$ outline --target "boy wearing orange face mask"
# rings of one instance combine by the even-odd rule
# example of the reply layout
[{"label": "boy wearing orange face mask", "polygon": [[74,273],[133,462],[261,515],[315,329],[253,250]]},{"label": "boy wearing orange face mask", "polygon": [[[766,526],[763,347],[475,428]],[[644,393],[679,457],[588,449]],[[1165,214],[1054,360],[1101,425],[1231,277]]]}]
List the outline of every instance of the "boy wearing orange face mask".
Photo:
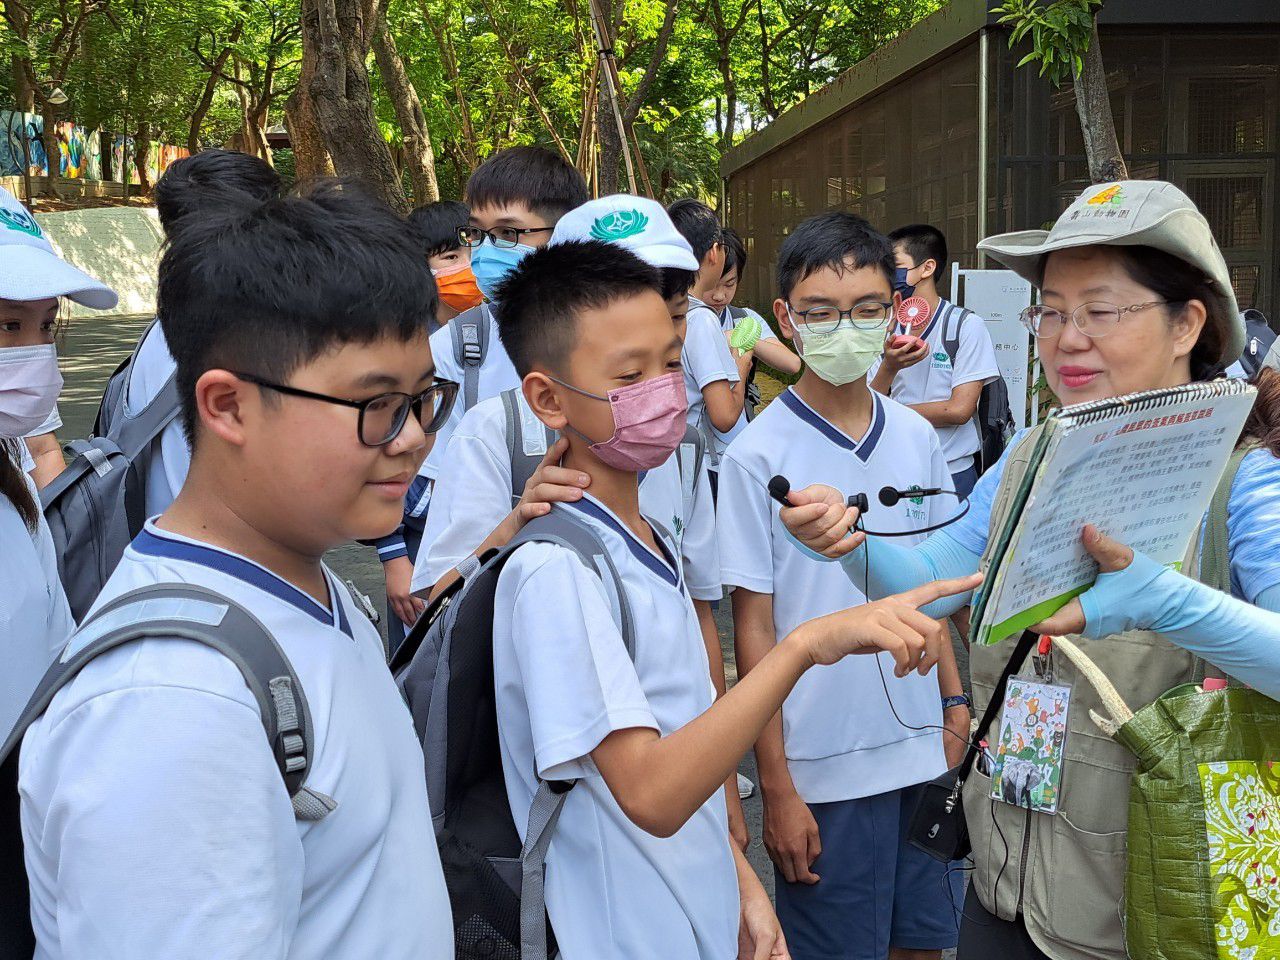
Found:
[{"label": "boy wearing orange face mask", "polygon": [[480,304],[483,298],[470,265],[471,250],[460,241],[459,231],[469,223],[469,208],[459,201],[439,201],[417,208],[408,215],[409,224],[421,239],[425,248],[428,262],[436,281],[439,297],[435,320],[431,327],[433,332],[464,311]]}]

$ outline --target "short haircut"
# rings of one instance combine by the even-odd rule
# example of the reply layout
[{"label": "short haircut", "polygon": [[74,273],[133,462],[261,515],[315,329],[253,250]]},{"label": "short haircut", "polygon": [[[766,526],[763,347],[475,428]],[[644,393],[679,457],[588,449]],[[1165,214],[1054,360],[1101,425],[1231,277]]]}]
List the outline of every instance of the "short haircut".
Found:
[{"label": "short haircut", "polygon": [[658,270],[617,244],[588,240],[561,243],[542,248],[525,257],[499,288],[495,308],[500,339],[519,375],[524,378],[536,365],[561,371],[577,341],[577,322],[582,311],[606,308],[612,303],[650,291],[661,295],[662,285]]},{"label": "short haircut", "polygon": [[458,232],[469,224],[469,210],[467,205],[458,201],[444,200],[424,205],[411,211],[408,216],[409,225],[422,242],[427,256],[436,256],[458,249],[463,245]]},{"label": "short haircut", "polygon": [[783,243],[778,255],[777,282],[782,298],[788,301],[794,286],[818,270],[829,267],[840,273],[849,268],[879,267],[891,285],[895,274],[895,270],[892,247],[887,238],[876,230],[862,217],[846,212],[829,212],[814,216],[800,223]]},{"label": "short haircut", "polygon": [[744,242],[737,232],[731,227],[725,227],[722,231],[721,240],[726,252],[725,263],[722,276],[735,269],[740,280],[745,269],[747,261],[747,252]]},{"label": "short haircut", "polygon": [[665,267],[660,269],[661,291],[664,300],[669,300],[682,294],[688,294],[697,279],[697,272],[674,267]]},{"label": "short haircut", "polygon": [[553,223],[569,211],[587,202],[590,193],[582,173],[556,153],[540,147],[520,146],[504,149],[490,156],[470,175],[465,192],[466,203],[472,208],[522,203],[534,213]]},{"label": "short haircut", "polygon": [[715,244],[720,240],[721,226],[714,210],[703,202],[692,198],[685,198],[674,202],[668,209],[668,213],[677,231],[689,242],[695,257],[701,263]]},{"label": "short haircut", "polygon": [[315,182],[304,192],[256,204],[227,205],[193,221],[172,238],[160,264],[156,314],[176,363],[184,427],[190,442],[196,438],[195,383],[210,369],[244,371],[279,383],[329,349],[391,336],[405,341],[425,332],[436,311],[437,289],[418,242],[401,216],[357,187],[332,180]]},{"label": "short haircut", "polygon": [[936,283],[940,283],[945,274],[949,262],[947,244],[944,234],[935,227],[927,224],[912,224],[895,229],[887,236],[894,247],[901,245],[906,253],[917,266],[930,258],[936,262],[936,268],[933,276]]},{"label": "short haircut", "polygon": [[[215,212],[223,204],[249,201],[261,203],[279,196],[282,190],[282,181],[274,168],[263,159],[236,151],[220,149],[209,149],[177,160],[169,166],[154,186],[153,195],[162,230],[171,237],[179,222],[191,214]],[[237,201],[236,194],[246,195]]]}]

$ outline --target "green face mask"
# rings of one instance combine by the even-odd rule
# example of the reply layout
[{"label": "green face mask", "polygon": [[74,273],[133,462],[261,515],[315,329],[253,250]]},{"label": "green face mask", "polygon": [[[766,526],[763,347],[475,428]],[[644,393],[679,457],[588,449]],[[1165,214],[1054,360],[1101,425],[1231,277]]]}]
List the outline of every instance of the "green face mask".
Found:
[{"label": "green face mask", "polygon": [[797,323],[795,327],[801,356],[807,366],[821,379],[835,386],[840,386],[854,381],[864,376],[883,351],[885,332],[883,327],[868,330],[846,325],[828,333],[817,333],[805,329],[805,325]]}]

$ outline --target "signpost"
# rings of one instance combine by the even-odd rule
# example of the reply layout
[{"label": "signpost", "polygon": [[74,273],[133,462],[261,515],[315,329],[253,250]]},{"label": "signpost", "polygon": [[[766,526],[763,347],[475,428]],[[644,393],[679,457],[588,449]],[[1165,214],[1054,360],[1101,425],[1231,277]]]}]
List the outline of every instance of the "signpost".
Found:
[{"label": "signpost", "polygon": [[1034,403],[1030,402],[1030,386],[1038,377],[1038,362],[1035,372],[1030,369],[1030,335],[1019,319],[1020,312],[1032,303],[1032,285],[1010,270],[960,269],[957,264],[952,271],[951,301],[972,311],[985,320],[995,349],[998,367],[1008,386],[1011,410],[1019,429],[1035,424],[1037,411]]}]

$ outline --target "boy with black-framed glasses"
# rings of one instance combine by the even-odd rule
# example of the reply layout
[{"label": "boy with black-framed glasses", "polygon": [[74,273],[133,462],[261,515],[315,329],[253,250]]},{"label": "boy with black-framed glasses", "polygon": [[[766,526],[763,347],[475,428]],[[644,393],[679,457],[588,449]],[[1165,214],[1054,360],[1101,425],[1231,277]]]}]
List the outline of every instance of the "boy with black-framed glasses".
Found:
[{"label": "boy with black-framed glasses", "polygon": [[276,639],[306,697],[310,738],[305,787],[326,810],[299,808],[292,801],[256,701],[235,663],[213,647],[161,633],[127,643],[92,660],[60,690],[26,735],[19,762],[24,843],[39,956],[404,958],[452,960],[453,931],[423,776],[423,754],[406,707],[391,677],[379,633],[320,558],[334,545],[385,535],[401,521],[404,497],[455,391],[436,378],[427,333],[437,291],[419,245],[400,216],[349,186],[321,184],[309,193],[259,204],[231,202],[174,236],[160,266],[158,315],[175,360],[183,423],[193,449],[190,471],[178,498],[131,543],[94,609],[144,585],[177,584],[208,589],[247,610]]}]

